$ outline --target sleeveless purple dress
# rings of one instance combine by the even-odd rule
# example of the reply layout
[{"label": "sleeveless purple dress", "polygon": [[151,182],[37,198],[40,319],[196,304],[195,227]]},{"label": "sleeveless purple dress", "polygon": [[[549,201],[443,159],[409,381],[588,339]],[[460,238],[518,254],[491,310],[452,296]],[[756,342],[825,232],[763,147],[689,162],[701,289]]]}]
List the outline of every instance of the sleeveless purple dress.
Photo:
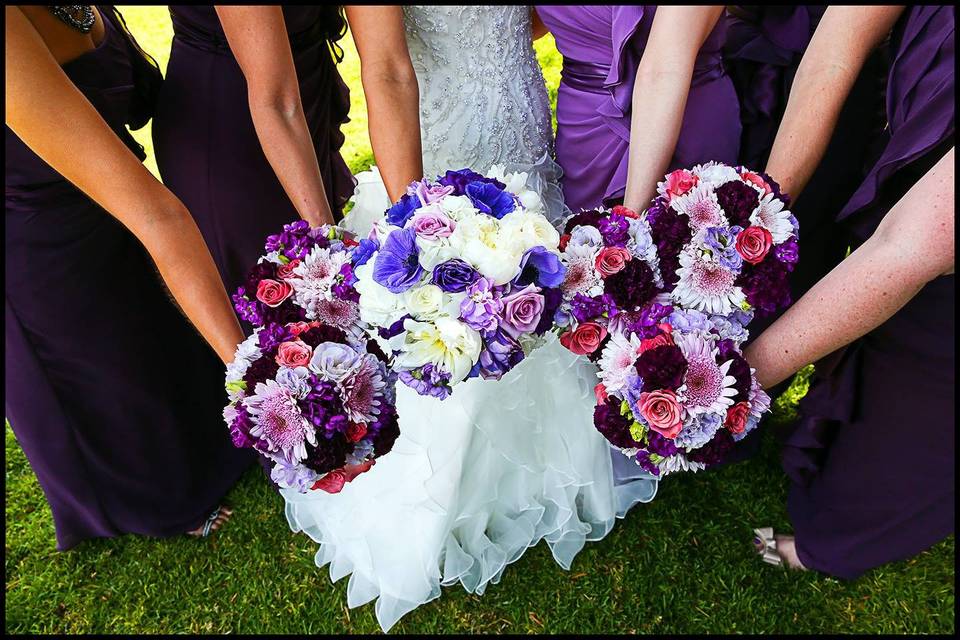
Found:
[{"label": "sleeveless purple dress", "polygon": [[[725,62],[740,99],[742,130],[739,163],[755,169],[764,169],[783,116],[797,69],[817,26],[827,7],[823,5],[768,5],[729,8],[726,15],[728,30],[724,50]],[[841,111],[835,130],[823,159],[798,200],[790,207],[800,222],[800,242],[802,257],[790,278],[792,298],[798,299],[844,258],[847,244],[835,233],[834,218],[861,184],[869,160],[867,150],[885,124],[883,109],[883,85],[888,67],[885,47],[881,48],[868,58]],[[754,322],[752,332],[755,336],[776,319],[777,315]]]},{"label": "sleeveless purple dress", "polygon": [[[622,201],[626,185],[631,118],[631,105],[635,76],[654,18],[656,6],[538,6],[536,11],[555,39],[558,50],[563,56],[562,77],[558,92],[556,153],[563,172],[563,189],[568,206],[574,211]],[[679,139],[669,170],[713,160],[733,164],[737,159],[740,134],[739,106],[733,84],[724,71],[721,49],[726,33],[726,22],[721,19],[702,47],[697,58]]]},{"label": "sleeveless purple dress", "polygon": [[[784,444],[783,466],[792,481],[788,504],[799,556],[805,566],[843,578],[853,578],[881,564],[911,557],[953,533],[955,491],[955,275],[937,277],[885,323],[856,342],[818,362],[816,378],[800,407],[802,420]],[[879,154],[864,180],[834,224],[854,248],[868,238],[889,210],[955,143],[954,8],[920,6],[907,9],[894,29],[890,48],[893,56],[887,84],[886,106],[889,125],[879,142]]]},{"label": "sleeveless purple dress", "polygon": [[[167,73],[153,125],[153,138],[158,166],[165,184],[181,199],[193,215],[218,266],[227,291],[232,295],[262,252],[265,239],[299,217],[264,154],[249,111],[246,80],[229,46],[213,6],[170,6],[174,35]],[[336,218],[353,192],[354,180],[339,151],[345,139],[338,128],[349,119],[349,90],[337,72],[332,43],[344,33],[346,24],[332,5],[284,6],[284,16],[298,77],[305,116],[315,148],[327,196]]]},{"label": "sleeveless purple dress", "polygon": [[[220,414],[225,403],[222,364],[170,301],[143,246],[129,231],[37,156],[7,127],[5,133],[5,326],[6,416],[40,483],[52,511],[59,551],[69,549],[85,539],[133,533],[160,537],[180,534],[199,526],[254,459],[249,452],[233,448]],[[127,146],[143,160],[143,151],[123,125],[147,121],[135,94],[135,53],[128,35],[110,7],[98,7],[106,32],[99,47],[62,66],[65,72]]]}]

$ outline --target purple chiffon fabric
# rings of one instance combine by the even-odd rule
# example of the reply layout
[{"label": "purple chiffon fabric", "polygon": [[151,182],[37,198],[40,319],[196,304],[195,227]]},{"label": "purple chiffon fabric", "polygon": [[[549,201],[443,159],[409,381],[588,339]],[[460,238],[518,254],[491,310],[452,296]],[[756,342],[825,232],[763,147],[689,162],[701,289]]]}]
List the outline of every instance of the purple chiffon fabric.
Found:
[{"label": "purple chiffon fabric", "polygon": [[[10,425],[38,479],[52,511],[58,549],[65,550],[88,538],[134,533],[152,536],[173,536],[199,526],[253,460],[249,452],[233,448],[220,414],[225,402],[222,364],[170,301],[143,246],[129,231],[37,156],[7,127],[5,131],[5,409]],[[143,160],[143,150],[125,129],[125,124],[144,121],[148,114],[135,112],[133,53],[127,35],[109,7],[98,7],[106,29],[103,42],[95,49],[62,66],[67,75],[127,146]]]},{"label": "purple chiffon fabric", "polygon": [[[535,9],[554,37],[558,50],[563,56],[563,68],[557,103],[557,160],[564,172],[563,189],[568,206],[574,211],[623,200],[626,183],[634,80],[653,22],[657,6],[542,6]],[[733,84],[725,72],[721,52],[726,33],[726,21],[720,20],[698,54],[679,139],[670,166],[670,170],[713,160],[733,164],[737,159],[740,134],[739,106]]]},{"label": "purple chiffon fabric", "polygon": [[[893,317],[861,339],[818,363],[816,377],[800,406],[802,419],[784,443],[783,466],[792,481],[788,502],[800,558],[808,567],[843,578],[853,578],[881,564],[911,557],[953,533],[955,492],[955,275],[936,277]],[[846,207],[837,216],[836,230],[855,248],[869,237],[892,206],[955,144],[954,7],[917,6],[908,9],[895,27],[891,41],[892,58],[886,100],[889,125],[880,141],[880,154]]]},{"label": "purple chiffon fabric", "polygon": [[[228,293],[234,292],[263,251],[266,236],[279,232],[283,226],[299,217],[262,150],[249,110],[246,80],[229,46],[213,6],[170,6],[174,35],[166,78],[152,129],[158,166],[165,184],[183,201],[197,222],[218,267]],[[354,189],[354,180],[339,151],[345,139],[339,127],[348,120],[349,90],[338,74],[331,44],[343,23],[334,5],[283,6],[306,120],[314,145],[328,199],[337,219]]]}]

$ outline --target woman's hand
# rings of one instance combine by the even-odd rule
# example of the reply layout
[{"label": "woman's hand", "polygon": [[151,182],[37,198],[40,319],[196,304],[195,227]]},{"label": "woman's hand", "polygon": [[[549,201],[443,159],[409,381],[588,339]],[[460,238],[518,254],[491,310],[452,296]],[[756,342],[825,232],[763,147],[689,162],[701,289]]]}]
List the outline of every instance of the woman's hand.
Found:
[{"label": "woman's hand", "polygon": [[114,133],[86,98],[67,77],[52,55],[44,40],[19,8],[8,5],[5,9],[5,90],[6,124],[38,156],[116,218],[140,240],[156,263],[161,276],[183,311],[225,363],[232,360],[236,346],[244,338],[214,263],[194,221],[181,202],[152,175]]},{"label": "woman's hand", "polygon": [[313,226],[334,223],[333,213],[325,191],[313,141],[303,111],[298,80],[281,6],[217,6],[216,10],[231,49],[239,64],[247,83],[249,109],[264,153],[299,215]]},{"label": "woman's hand", "polygon": [[745,350],[745,357],[756,370],[758,382],[767,387],[777,384],[807,365],[863,336],[887,320],[905,305],[932,279],[954,272],[954,149],[951,149],[887,214],[871,237],[819,282]]},{"label": "woman's hand", "polygon": [[[628,173],[623,205],[635,211],[643,211],[656,193],[656,184],[667,171],[678,141],[697,54],[722,14],[723,6],[662,6],[657,9],[645,50],[639,64],[633,91]],[[648,96],[657,96],[654,101]]]},{"label": "woman's hand", "polygon": [[407,47],[401,6],[346,6],[346,14],[361,62],[361,77],[368,110],[369,135],[376,161],[390,200],[396,201],[403,195],[410,182],[423,178],[423,172],[419,112],[419,87]]}]

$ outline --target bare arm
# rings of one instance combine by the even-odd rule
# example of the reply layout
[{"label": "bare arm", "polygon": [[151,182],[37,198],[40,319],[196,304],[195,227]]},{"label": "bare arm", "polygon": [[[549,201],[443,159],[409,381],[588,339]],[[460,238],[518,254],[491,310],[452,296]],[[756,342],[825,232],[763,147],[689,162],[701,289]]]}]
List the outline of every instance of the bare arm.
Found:
[{"label": "bare arm", "polygon": [[903,6],[831,6],[825,12],[797,70],[788,101],[765,171],[779,182],[783,191],[795,200],[806,185],[824,155],[844,103],[869,55],[885,38],[903,11]]},{"label": "bare arm", "polygon": [[303,111],[298,80],[281,6],[217,6],[216,10],[231,48],[246,79],[249,108],[262,149],[284,189],[300,216],[314,226],[333,222],[332,210],[327,198],[314,146]]},{"label": "bare arm", "polygon": [[872,236],[817,284],[746,349],[745,357],[757,371],[758,381],[766,387],[779,383],[807,364],[813,362],[864,335],[887,320],[906,304],[929,281],[954,270],[954,149],[951,149],[888,213]]},{"label": "bare arm", "polygon": [[185,313],[225,363],[232,360],[236,346],[243,336],[211,256],[194,222],[182,203],[153,176],[121,141],[64,73],[37,31],[18,8],[9,5],[5,8],[6,124],[41,158],[126,226],[143,244],[154,260],[163,279]]},{"label": "bare arm", "polygon": [[368,110],[369,134],[376,162],[391,200],[396,201],[404,194],[408,183],[423,178],[419,112],[419,88],[407,47],[401,6],[348,6],[345,11],[361,62],[361,77]]},{"label": "bare arm", "polygon": [[692,79],[697,53],[712,30],[723,11],[723,6],[660,6],[656,11],[646,48],[639,64],[633,92],[628,172],[624,201],[625,206],[638,211],[644,209],[656,192],[656,183],[666,172],[676,147]]}]

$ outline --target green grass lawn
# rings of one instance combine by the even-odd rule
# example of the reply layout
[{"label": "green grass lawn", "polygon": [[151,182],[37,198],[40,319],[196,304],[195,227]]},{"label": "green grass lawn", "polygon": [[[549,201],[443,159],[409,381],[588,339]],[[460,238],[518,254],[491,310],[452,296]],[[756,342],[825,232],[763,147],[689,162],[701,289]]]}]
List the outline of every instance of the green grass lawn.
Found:
[{"label": "green grass lawn", "polygon": [[[789,526],[785,510],[786,480],[778,465],[775,441],[766,433],[762,455],[750,461],[706,473],[671,476],[661,486],[654,503],[637,506],[602,542],[588,544],[568,573],[557,566],[543,543],[525,553],[483,597],[468,595],[459,587],[446,588],[441,598],[414,611],[393,627],[396,633],[479,632],[522,633],[954,633],[954,538],[911,560],[879,569],[851,583],[808,573],[789,573],[761,563],[750,546],[751,527],[769,524],[786,530]],[[226,498],[237,510],[226,529],[201,542],[184,537],[160,541],[134,537],[89,541],[69,553],[55,552],[53,522],[38,483],[8,425],[6,432],[6,582],[5,631],[15,633],[358,633],[379,631],[371,604],[351,611],[346,606],[346,579],[331,585],[326,569],[318,570],[312,561],[317,546],[305,535],[291,533],[283,515],[283,500],[269,489],[259,469],[250,470]],[[345,156],[356,171],[372,162],[356,54],[348,37],[341,71],[354,93]],[[165,66],[171,32],[165,8],[123,8],[129,25],[144,47]],[[789,421],[805,388],[803,375],[776,403],[771,427]],[[559,78],[559,56],[548,37],[536,44],[554,99]],[[148,130],[136,135],[150,147]]]}]

